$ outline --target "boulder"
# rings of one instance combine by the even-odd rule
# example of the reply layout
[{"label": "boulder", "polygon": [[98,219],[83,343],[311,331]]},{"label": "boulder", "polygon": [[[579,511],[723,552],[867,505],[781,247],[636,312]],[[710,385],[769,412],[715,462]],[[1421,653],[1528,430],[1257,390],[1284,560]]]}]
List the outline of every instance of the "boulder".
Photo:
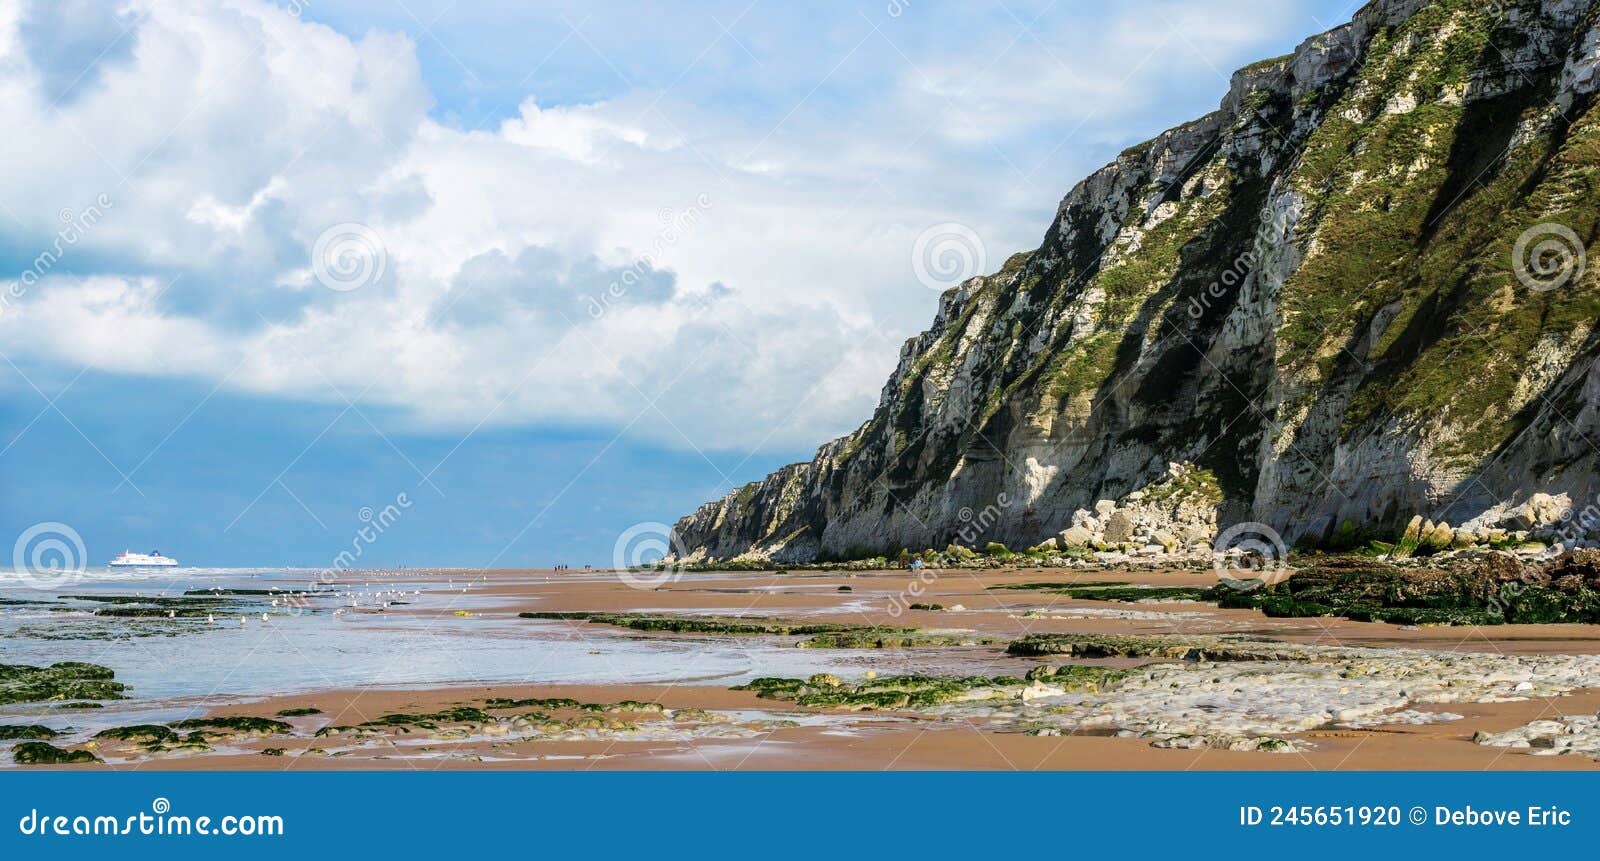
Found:
[{"label": "boulder", "polygon": [[1431,523],[1426,525],[1421,535],[1419,545],[1436,549],[1444,549],[1449,547],[1454,539],[1454,531],[1450,525],[1443,520],[1435,524]]},{"label": "boulder", "polygon": [[1133,538],[1135,526],[1133,518],[1129,513],[1123,510],[1115,510],[1105,519],[1104,536],[1104,541],[1109,544],[1120,544]]},{"label": "boulder", "polygon": [[1528,571],[1516,557],[1510,554],[1498,552],[1489,552],[1477,561],[1477,572],[1482,576],[1488,578],[1498,584],[1518,581],[1530,584],[1541,582],[1546,579],[1544,574]]},{"label": "boulder", "polygon": [[1094,506],[1094,511],[1097,516],[1104,517],[1111,514],[1117,510],[1116,502],[1106,499],[1101,499],[1096,502]]},{"label": "boulder", "polygon": [[1509,529],[1520,531],[1536,529],[1558,523],[1571,507],[1570,501],[1565,494],[1556,497],[1546,493],[1535,493],[1530,496],[1526,502],[1512,509],[1499,524]]},{"label": "boulder", "polygon": [[1168,553],[1175,553],[1181,545],[1176,536],[1164,530],[1157,530],[1152,533],[1151,537],[1154,542],[1162,547]]},{"label": "boulder", "polygon": [[1525,504],[1533,522],[1533,527],[1547,526],[1559,522],[1570,509],[1570,503],[1564,493],[1559,498],[1546,493],[1534,493]]},{"label": "boulder", "polygon": [[1059,547],[1064,550],[1084,547],[1090,544],[1094,539],[1094,533],[1082,526],[1075,525],[1063,531],[1057,536],[1056,540]]},{"label": "boulder", "polygon": [[1585,549],[1578,549],[1563,554],[1550,562],[1546,570],[1550,576],[1557,578],[1572,578],[1592,589],[1600,589],[1600,551]]},{"label": "boulder", "polygon": [[1420,541],[1424,524],[1423,518],[1418,514],[1410,520],[1402,534],[1401,540],[1405,543],[1413,544]]}]

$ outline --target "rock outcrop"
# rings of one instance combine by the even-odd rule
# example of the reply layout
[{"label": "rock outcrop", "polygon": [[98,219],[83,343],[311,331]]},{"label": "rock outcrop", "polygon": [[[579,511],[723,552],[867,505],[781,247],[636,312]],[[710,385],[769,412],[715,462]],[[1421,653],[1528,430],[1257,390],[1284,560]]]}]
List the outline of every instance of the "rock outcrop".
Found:
[{"label": "rock outcrop", "polygon": [[[1376,0],[1343,26],[1305,41],[1294,53],[1237,71],[1219,110],[1129,149],[1068,192],[1039,247],[944,294],[930,330],[907,342],[871,420],[816,455],[702,507],[675,527],[689,559],[805,561],[994,541],[1021,548],[1055,540],[1189,545],[1235,522],[1265,522],[1290,542],[1323,540],[1349,524],[1400,533],[1414,515],[1435,522],[1429,540],[1452,543],[1485,529],[1542,530],[1576,543],[1600,529],[1600,445],[1600,288],[1584,257],[1600,231],[1600,115],[1594,108],[1600,58],[1600,0],[1540,0],[1487,4],[1450,0]],[[1212,477],[1218,490],[1202,519],[1161,523],[1128,507],[1129,495],[1167,478],[1172,462]]]}]

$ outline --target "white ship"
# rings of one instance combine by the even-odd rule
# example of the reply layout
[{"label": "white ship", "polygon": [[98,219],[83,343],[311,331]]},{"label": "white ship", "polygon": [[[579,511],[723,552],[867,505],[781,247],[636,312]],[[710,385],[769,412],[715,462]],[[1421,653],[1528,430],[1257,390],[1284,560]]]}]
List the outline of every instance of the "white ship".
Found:
[{"label": "white ship", "polygon": [[113,567],[174,567],[179,565],[177,560],[161,555],[159,551],[153,551],[149,554],[135,553],[125,550],[108,563]]}]

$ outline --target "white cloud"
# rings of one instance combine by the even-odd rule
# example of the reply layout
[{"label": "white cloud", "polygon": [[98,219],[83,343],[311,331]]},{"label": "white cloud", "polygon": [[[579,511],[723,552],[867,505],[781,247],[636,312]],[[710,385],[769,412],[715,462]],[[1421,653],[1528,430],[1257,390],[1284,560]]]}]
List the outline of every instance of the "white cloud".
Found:
[{"label": "white cloud", "polygon": [[[992,263],[1036,241],[1063,188],[1039,189],[1002,163],[981,166],[949,148],[978,143],[986,151],[1064,102],[1124,113],[1137,86],[1104,65],[1123,43],[1105,45],[1068,71],[1024,40],[986,69],[990,56],[957,58],[912,75],[889,44],[873,44],[850,59],[887,65],[899,86],[861,96],[853,114],[835,105],[789,111],[778,128],[669,92],[632,90],[578,105],[542,105],[531,95],[494,130],[461,129],[430,116],[433,100],[409,38],[375,30],[353,38],[255,0],[133,0],[114,14],[125,46],[81,76],[69,74],[78,46],[43,60],[28,41],[30,14],[17,0],[0,0],[0,121],[8,130],[8,164],[0,179],[19,272],[60,233],[62,209],[78,212],[105,195],[111,211],[0,315],[6,353],[125,373],[196,376],[242,391],[403,406],[421,423],[464,429],[486,423],[572,422],[609,425],[678,445],[708,448],[808,447],[865,419],[903,338],[926,323],[935,301],[911,276],[910,251],[915,235],[930,224],[961,219],[984,236]],[[325,230],[348,221],[366,225],[382,241],[384,277],[351,292],[323,289],[309,255]]]},{"label": "white cloud", "polygon": [[541,109],[534,99],[528,99],[521,104],[519,117],[505,121],[499,131],[500,137],[513,143],[534,148],[550,150],[573,161],[591,163],[611,148],[620,145],[641,149],[670,150],[682,145],[682,141],[674,136],[663,136],[636,125],[607,118],[609,105],[597,104]]}]

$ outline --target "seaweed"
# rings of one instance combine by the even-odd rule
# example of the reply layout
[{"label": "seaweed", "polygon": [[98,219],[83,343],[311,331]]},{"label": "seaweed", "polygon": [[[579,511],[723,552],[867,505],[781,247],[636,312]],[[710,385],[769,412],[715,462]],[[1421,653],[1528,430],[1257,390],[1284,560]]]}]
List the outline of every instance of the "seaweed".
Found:
[{"label": "seaweed", "polygon": [[15,745],[12,749],[12,757],[17,764],[62,764],[95,763],[102,761],[92,753],[84,750],[65,750],[41,741],[29,741]]},{"label": "seaweed", "polygon": [[649,632],[693,633],[729,635],[809,635],[863,630],[863,626],[831,623],[803,623],[757,617],[691,617],[643,614],[626,614],[572,611],[519,613],[519,618],[566,620],[580,620]]},{"label": "seaweed", "polygon": [[1293,645],[1240,637],[1175,635],[1153,636],[1084,633],[1040,633],[1028,635],[1009,644],[1006,650],[1007,654],[1024,657],[1062,656],[1086,659],[1113,658],[1139,658],[1156,660],[1225,661],[1308,661],[1305,651]]},{"label": "seaweed", "polygon": [[1162,586],[1156,587],[1117,582],[1075,583],[1043,583],[1002,584],[988,587],[992,589],[1038,591],[1064,595],[1077,599],[1133,603],[1143,601],[1192,601],[1201,602],[1211,600],[1212,591],[1208,588],[1196,587]]},{"label": "seaweed", "polygon": [[179,735],[169,727],[157,724],[143,724],[109,728],[96,733],[93,738],[134,743],[146,746],[154,746],[181,741]]},{"label": "seaweed", "polygon": [[764,677],[731,689],[753,691],[761,698],[788,701],[806,707],[857,710],[887,710],[929,707],[960,699],[983,695],[984,690],[994,697],[1009,697],[1023,686],[1022,680],[1010,677],[949,677],[918,675],[896,676],[864,680],[857,683],[846,683],[829,674],[817,674],[806,680]]},{"label": "seaweed", "polygon": [[525,699],[492,698],[485,700],[484,708],[489,709],[535,708],[556,710],[565,709],[578,709],[582,705],[578,700],[567,698],[531,698]]},{"label": "seaweed", "polygon": [[1006,639],[972,633],[926,633],[911,629],[872,627],[864,627],[853,630],[820,634],[800,642],[796,645],[801,648],[884,649],[990,645],[1006,644]]},{"label": "seaweed", "polygon": [[65,700],[109,700],[122,699],[127,686],[114,680],[114,672],[107,667],[81,662],[61,662],[44,667],[15,664],[0,664],[0,704]]},{"label": "seaweed", "polygon": [[289,733],[293,728],[287,723],[266,718],[245,716],[228,716],[224,717],[195,718],[176,721],[169,724],[172,729],[193,730],[214,730],[225,731],[232,734],[267,735]]},{"label": "seaweed", "polygon": [[406,714],[398,713],[383,715],[378,718],[360,723],[360,727],[399,726],[417,726],[431,729],[442,723],[488,723],[496,719],[481,709],[462,706],[438,712],[422,714]]},{"label": "seaweed", "polygon": [[1324,559],[1284,581],[1248,591],[1215,586],[1212,597],[1224,608],[1255,608],[1272,617],[1340,617],[1361,621],[1409,625],[1480,625],[1600,622],[1600,584],[1580,577],[1556,577],[1585,550],[1556,559],[1546,568],[1525,568],[1513,557],[1495,552],[1444,567],[1403,567],[1369,559],[1342,557]]},{"label": "seaweed", "polygon": [[0,725],[0,740],[42,740],[55,738],[58,734],[54,729],[40,725]]}]

